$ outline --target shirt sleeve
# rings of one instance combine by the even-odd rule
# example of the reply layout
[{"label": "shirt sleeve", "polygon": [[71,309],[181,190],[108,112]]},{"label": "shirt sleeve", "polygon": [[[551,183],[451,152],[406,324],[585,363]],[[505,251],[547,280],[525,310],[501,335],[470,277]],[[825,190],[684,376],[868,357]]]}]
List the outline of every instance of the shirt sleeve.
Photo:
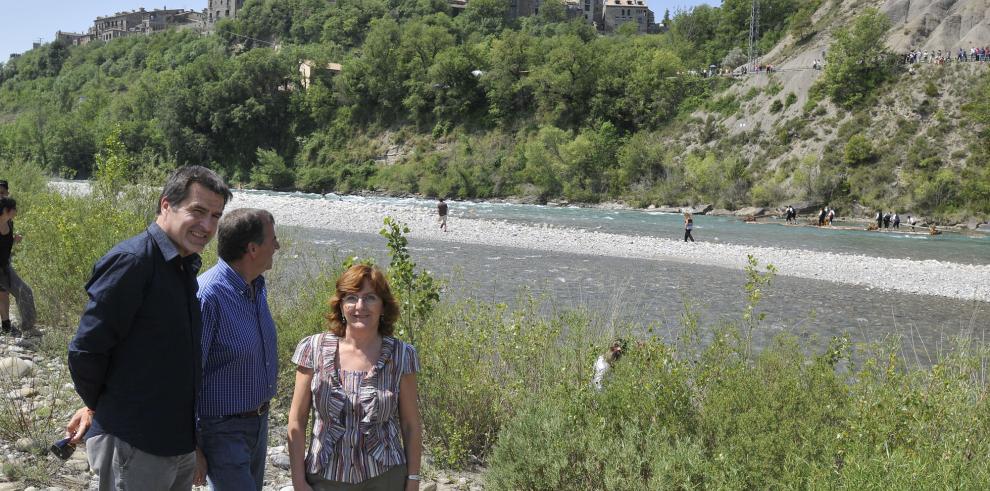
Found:
[{"label": "shirt sleeve", "polygon": [[200,294],[200,303],[202,315],[202,333],[201,340],[202,366],[205,368],[211,346],[219,327],[220,317],[219,304],[214,296],[204,294],[201,289]]},{"label": "shirt sleeve", "polygon": [[104,387],[113,349],[127,336],[143,300],[145,286],[150,273],[146,262],[132,254],[120,253],[104,257],[94,267],[93,275],[86,287],[89,299],[83,313],[76,333],[68,348],[68,365],[76,390],[88,408],[95,409]]},{"label": "shirt sleeve", "polygon": [[314,355],[312,347],[312,340],[313,336],[308,336],[299,342],[291,359],[292,362],[300,367],[305,368],[313,369],[315,364],[313,359]]},{"label": "shirt sleeve", "polygon": [[420,363],[418,359],[418,354],[416,350],[412,345],[403,342],[404,352],[402,367],[402,374],[416,373],[420,371]]}]

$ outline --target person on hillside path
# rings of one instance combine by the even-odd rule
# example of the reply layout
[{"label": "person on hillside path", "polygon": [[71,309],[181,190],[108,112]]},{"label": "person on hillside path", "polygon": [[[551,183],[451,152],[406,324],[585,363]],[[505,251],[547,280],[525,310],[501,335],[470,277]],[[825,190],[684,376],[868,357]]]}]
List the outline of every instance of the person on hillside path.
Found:
[{"label": "person on hillside path", "polygon": [[447,231],[447,224],[448,206],[443,197],[439,197],[437,205],[439,228],[445,232]]},{"label": "person on hillside path", "polygon": [[692,242],[696,242],[692,235],[693,225],[693,216],[688,212],[684,212],[684,242],[687,242],[689,238]]},{"label": "person on hillside path", "polygon": [[68,349],[68,365],[76,390],[85,406],[74,413],[65,430],[74,445],[86,438],[86,452],[90,467],[98,474],[100,490],[185,491],[204,481],[205,463],[197,459],[196,422],[196,398],[202,383],[201,313],[196,276],[202,262],[199,255],[216,233],[219,219],[232,195],[226,183],[212,171],[200,166],[179,167],[166,182],[158,201],[157,217],[146,230],[114,247],[96,263],[86,287],[89,299]]},{"label": "person on hillside path", "polygon": [[262,490],[268,445],[270,400],[275,396],[278,368],[276,325],[269,309],[264,272],[272,268],[274,255],[280,248],[271,213],[261,209],[241,208],[228,213],[218,222],[218,263],[198,278],[202,322],[203,382],[198,401],[198,442],[206,462],[209,484],[216,490]]},{"label": "person on hillside path", "polygon": [[895,212],[893,215],[892,220],[892,224],[894,229],[899,229],[900,221],[899,215]]},{"label": "person on hillside path", "polygon": [[[14,219],[17,214],[17,208],[16,201],[10,197],[0,197],[0,287],[3,291],[4,298],[0,299],[0,319],[2,323],[0,334],[15,336],[34,334],[34,326],[36,318],[35,302],[32,289],[22,280],[12,266],[11,257],[13,246],[21,241],[21,236],[16,234],[14,228]],[[16,328],[11,325],[9,306],[9,294],[13,294],[17,304],[20,323]]]}]

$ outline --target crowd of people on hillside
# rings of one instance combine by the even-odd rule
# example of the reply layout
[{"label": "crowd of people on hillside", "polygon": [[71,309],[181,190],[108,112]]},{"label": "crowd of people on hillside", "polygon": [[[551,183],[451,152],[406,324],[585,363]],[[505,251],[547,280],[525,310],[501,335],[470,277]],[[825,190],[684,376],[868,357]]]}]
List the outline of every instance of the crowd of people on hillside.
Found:
[{"label": "crowd of people on hillside", "polygon": [[967,50],[960,47],[956,51],[954,56],[952,49],[940,50],[930,50],[913,49],[904,55],[904,62],[907,64],[924,63],[935,64],[944,64],[951,61],[962,62],[986,62],[990,61],[990,46],[980,47],[972,46]]}]

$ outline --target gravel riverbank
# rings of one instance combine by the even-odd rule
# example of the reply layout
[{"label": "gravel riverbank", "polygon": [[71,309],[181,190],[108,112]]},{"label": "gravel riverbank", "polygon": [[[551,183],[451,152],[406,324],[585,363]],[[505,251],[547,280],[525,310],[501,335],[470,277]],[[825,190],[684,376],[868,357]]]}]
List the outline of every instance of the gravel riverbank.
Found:
[{"label": "gravel riverbank", "polygon": [[776,266],[780,275],[821,280],[888,290],[969,300],[990,301],[990,266],[970,265],[932,260],[891,259],[871,256],[782,249],[770,245],[758,247],[709,242],[686,243],[668,238],[632,236],[558,227],[533,226],[460,216],[452,206],[448,233],[438,230],[435,212],[428,213],[422,207],[354,200],[315,199],[311,196],[278,196],[248,191],[236,191],[230,208],[253,207],[265,208],[273,212],[279,224],[361,233],[377,233],[382,227],[382,217],[393,216],[410,226],[409,238],[545,250],[582,254],[685,262],[742,270],[747,264],[747,255],[754,255],[761,264],[769,263]]}]

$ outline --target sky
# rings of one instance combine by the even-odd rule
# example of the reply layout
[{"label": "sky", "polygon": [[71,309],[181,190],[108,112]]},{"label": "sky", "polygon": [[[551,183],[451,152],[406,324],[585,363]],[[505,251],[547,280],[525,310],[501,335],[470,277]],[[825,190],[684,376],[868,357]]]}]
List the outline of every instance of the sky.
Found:
[{"label": "sky", "polygon": [[[5,62],[11,53],[21,53],[30,49],[35,41],[49,42],[53,40],[55,32],[59,30],[80,33],[85,33],[96,17],[122,11],[133,10],[143,7],[149,10],[159,8],[202,10],[207,6],[207,0],[155,0],[162,3],[149,3],[145,0],[0,0],[0,62]],[[720,0],[646,0],[648,4],[655,14],[657,22],[661,21],[665,9],[669,9],[672,16],[680,9],[687,9],[703,3],[714,5],[720,4]]]}]

